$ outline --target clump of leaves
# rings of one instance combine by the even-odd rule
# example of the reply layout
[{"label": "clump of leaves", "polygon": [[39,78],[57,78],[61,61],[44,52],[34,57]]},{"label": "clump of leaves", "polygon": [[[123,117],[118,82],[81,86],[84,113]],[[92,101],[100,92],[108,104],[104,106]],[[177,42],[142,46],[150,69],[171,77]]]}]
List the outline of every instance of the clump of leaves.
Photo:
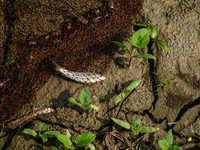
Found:
[{"label": "clump of leaves", "polygon": [[154,80],[152,75],[159,76],[158,70],[155,72],[151,72],[149,75],[151,81],[155,81]]},{"label": "clump of leaves", "polygon": [[[57,135],[56,136],[59,141],[64,144],[65,147],[69,149],[74,149],[76,145],[77,146],[80,147],[88,146],[91,150],[95,150],[95,149],[94,145],[89,142],[93,141],[96,137],[94,134],[90,133],[85,133],[78,135],[78,136],[75,140],[75,142],[73,145],[73,143],[71,134],[70,133],[67,129],[66,131],[66,135],[61,134]],[[54,150],[59,150],[59,149],[53,146],[51,148]],[[75,146],[74,147],[74,145],[75,144]]]},{"label": "clump of leaves", "polygon": [[135,135],[136,135],[140,132],[143,133],[147,133],[154,132],[159,130],[159,128],[153,127],[140,126],[141,122],[140,119],[138,119],[135,121],[130,125],[126,122],[123,122],[125,121],[119,119],[111,118],[115,123],[123,127],[124,128],[125,128],[132,131],[134,134]]},{"label": "clump of leaves", "polygon": [[124,44],[116,41],[111,41],[115,44],[121,48],[127,53],[129,54],[130,58],[128,67],[130,67],[131,61],[133,57],[140,58],[156,59],[153,55],[149,54],[143,54],[133,55],[136,49],[140,49],[146,46],[149,42],[149,31],[145,28],[141,29],[140,29],[133,34],[132,39],[133,40],[128,39],[128,40],[131,45],[132,49],[130,52],[128,49]]},{"label": "clump of leaves", "polygon": [[[111,41],[115,44],[124,50],[125,52],[129,54],[130,58],[128,67],[130,67],[131,61],[133,57],[140,58],[156,59],[157,58],[150,54],[145,54],[133,55],[136,49],[140,49],[144,47],[149,43],[150,39],[149,32],[146,28],[141,28],[143,29],[140,29],[134,33],[131,40],[129,38],[128,40],[131,45],[132,49],[130,52],[127,47],[123,44],[119,42],[115,41]],[[157,31],[156,27],[153,24],[149,23],[149,26],[150,28],[153,41],[150,51],[152,50],[154,45],[155,45],[155,42],[162,46],[168,53],[168,48],[166,44],[161,40],[158,40],[156,39],[157,35]],[[138,23],[134,25],[136,25],[142,27],[148,27],[148,25],[146,24]]]},{"label": "clump of leaves", "polygon": [[23,133],[25,133],[33,136],[39,138],[37,139],[42,138],[43,142],[47,142],[48,141],[48,137],[54,137],[60,134],[60,132],[56,131],[50,131],[44,132],[42,135],[41,132],[44,131],[47,126],[48,125],[46,125],[42,123],[40,123],[39,126],[39,133],[37,134],[34,130],[27,128],[23,130]]},{"label": "clump of leaves", "polygon": [[182,150],[182,148],[178,146],[174,145],[172,147],[173,140],[172,129],[170,129],[167,134],[166,141],[164,140],[159,140],[158,143],[160,146],[162,150]]},{"label": "clump of leaves", "polygon": [[[48,131],[41,134],[42,130],[43,132],[47,126],[46,124],[40,123],[39,126],[39,133],[37,134],[34,130],[30,129],[27,128],[23,130],[23,133],[25,133],[33,136],[39,138],[37,139],[42,138],[43,142],[47,142],[48,141],[48,137],[56,137],[60,142],[64,144],[64,146],[70,149],[74,149],[75,146],[73,144],[71,135],[69,131],[67,129],[66,131],[66,135],[64,135],[57,131]],[[81,147],[88,146],[91,150],[95,150],[94,144],[89,143],[97,137],[94,134],[90,133],[84,133],[79,135],[78,136],[75,141],[75,145],[79,147]],[[57,147],[52,146],[50,147],[54,150],[60,150]],[[58,144],[60,148],[63,148],[62,145]]]},{"label": "clump of leaves", "polygon": [[80,102],[74,98],[71,97],[66,101],[71,102],[77,105],[83,109],[84,110],[88,109],[89,108],[96,110],[98,112],[99,110],[97,106],[90,104],[89,104],[91,97],[89,91],[87,89],[83,89],[80,94],[79,97]]},{"label": "clump of leaves", "polygon": [[152,50],[156,42],[157,43],[162,47],[162,48],[168,52],[168,48],[166,44],[161,40],[158,40],[156,39],[157,35],[157,30],[155,26],[153,24],[149,23],[149,25],[141,23],[137,23],[136,25],[142,27],[149,27],[151,31],[153,42],[150,50]]},{"label": "clump of leaves", "polygon": [[15,60],[10,60],[12,61],[5,62],[7,63],[2,66],[1,64],[0,67],[4,68],[9,66],[11,64],[15,62]]},{"label": "clump of leaves", "polygon": [[108,102],[110,101],[108,96],[104,95],[106,96],[103,95],[99,97],[101,98],[100,99],[104,100]]},{"label": "clump of leaves", "polygon": [[153,92],[157,92],[156,96],[157,95],[161,94],[160,93],[161,88],[163,90],[164,90],[168,87],[169,83],[169,82],[176,72],[174,72],[168,80],[163,84],[159,84],[154,87],[154,88],[158,88]]},{"label": "clump of leaves", "polygon": [[29,7],[29,9],[34,10],[38,7],[42,5],[40,2],[36,2],[38,3],[32,1],[32,0],[31,1],[31,2],[27,4]]},{"label": "clump of leaves", "polygon": [[138,80],[133,82],[126,88],[125,92],[120,93],[115,99],[114,102],[115,104],[120,102],[125,96],[125,94],[129,93],[129,92],[140,84],[141,80]]}]

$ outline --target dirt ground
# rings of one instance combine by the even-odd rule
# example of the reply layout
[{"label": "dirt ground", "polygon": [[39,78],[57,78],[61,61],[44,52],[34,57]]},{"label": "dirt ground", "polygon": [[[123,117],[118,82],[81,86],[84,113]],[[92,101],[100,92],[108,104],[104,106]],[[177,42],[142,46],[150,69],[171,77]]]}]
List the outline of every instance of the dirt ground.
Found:
[{"label": "dirt ground", "polygon": [[[54,130],[63,133],[68,129],[75,139],[81,133],[89,132],[94,134],[98,137],[92,142],[96,149],[109,149],[104,142],[105,137],[103,133],[108,132],[111,121],[110,118],[115,117],[120,106],[112,103],[119,93],[115,89],[115,84],[120,83],[123,92],[130,83],[136,80],[142,80],[141,84],[137,87],[137,91],[133,92],[123,106],[118,118],[131,124],[135,120],[140,119],[142,126],[157,126],[161,129],[154,133],[149,134],[145,139],[138,140],[144,134],[135,135],[131,132],[117,126],[116,129],[129,140],[133,149],[145,149],[152,150],[159,149],[158,140],[165,140],[168,130],[172,128],[173,134],[173,144],[188,150],[200,150],[200,67],[200,1],[195,0],[191,1],[179,0],[149,0],[144,2],[140,17],[139,22],[144,23],[151,23],[155,25],[158,31],[158,35],[157,39],[162,40],[167,44],[169,51],[168,53],[159,45],[156,44],[152,52],[146,46],[145,52],[151,53],[157,58],[156,60],[138,59],[133,59],[130,68],[123,67],[128,63],[129,56],[116,46],[115,47],[118,52],[114,57],[104,75],[106,75],[106,80],[93,84],[87,85],[75,82],[59,75],[52,75],[48,81],[37,93],[31,104],[27,105],[15,118],[18,118],[32,111],[33,112],[42,108],[54,108],[57,112],[38,116],[24,123],[21,127],[14,129],[5,129],[1,131],[0,148],[10,150],[15,149],[34,150],[40,148],[47,150],[54,145],[56,139],[52,138],[47,142],[43,143],[35,138],[22,133],[24,128],[30,128],[37,132],[40,121],[44,123],[48,126],[45,131],[49,131]],[[83,88],[87,88],[91,95],[91,104],[95,105],[99,108],[99,112],[89,109],[83,113],[80,107],[65,101],[70,97],[79,98],[79,94]],[[175,73],[169,82],[169,86],[165,90],[161,90],[159,95],[155,95],[155,86],[166,82],[170,78],[173,73]],[[119,149],[132,149],[115,138],[114,142]],[[126,39],[131,37],[132,32],[130,29],[130,33],[124,38],[124,44],[130,49],[130,45]],[[100,99],[101,95],[105,95],[111,100],[108,102]],[[193,137],[191,142],[186,141],[189,137]],[[86,1],[79,5],[85,5]],[[141,53],[141,51],[137,51],[136,54]],[[124,61],[120,64],[120,60]]]}]

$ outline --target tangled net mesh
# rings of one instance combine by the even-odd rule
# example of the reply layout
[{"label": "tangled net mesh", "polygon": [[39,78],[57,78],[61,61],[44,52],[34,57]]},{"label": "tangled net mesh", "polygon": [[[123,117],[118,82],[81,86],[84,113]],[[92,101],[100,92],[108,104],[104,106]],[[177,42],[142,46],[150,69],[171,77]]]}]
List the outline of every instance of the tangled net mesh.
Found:
[{"label": "tangled net mesh", "polygon": [[[92,72],[105,74],[107,69],[117,50],[117,47],[110,41],[122,41],[122,38],[127,36],[131,32],[132,22],[131,17],[138,19],[138,15],[142,7],[143,1],[141,0],[114,0],[114,9],[111,9],[107,1],[97,1],[92,0],[89,2],[85,0],[79,2],[71,0],[69,3],[73,5],[73,7],[80,11],[81,15],[89,21],[86,25],[78,21],[76,17],[66,8],[65,0],[57,2],[51,0],[43,2],[31,1],[19,2],[17,0],[11,2],[5,3],[1,6],[4,13],[4,34],[2,41],[0,57],[1,70],[1,83],[2,85],[0,89],[0,122],[4,122],[14,115],[25,106],[25,104],[31,101],[35,96],[37,92],[47,81],[53,72],[53,66],[50,60],[53,60],[61,66],[71,71],[86,72]],[[8,63],[13,59],[15,63]]]}]

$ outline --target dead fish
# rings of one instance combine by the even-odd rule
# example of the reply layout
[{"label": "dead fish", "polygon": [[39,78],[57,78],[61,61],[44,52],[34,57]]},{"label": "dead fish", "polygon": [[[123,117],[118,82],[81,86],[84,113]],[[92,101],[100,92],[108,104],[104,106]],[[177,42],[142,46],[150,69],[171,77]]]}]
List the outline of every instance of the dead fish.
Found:
[{"label": "dead fish", "polygon": [[106,79],[106,76],[104,75],[96,74],[88,72],[75,72],[67,70],[63,68],[53,61],[52,61],[56,66],[55,70],[60,72],[61,74],[62,72],[62,75],[78,82],[84,83],[88,84],[98,82]]}]

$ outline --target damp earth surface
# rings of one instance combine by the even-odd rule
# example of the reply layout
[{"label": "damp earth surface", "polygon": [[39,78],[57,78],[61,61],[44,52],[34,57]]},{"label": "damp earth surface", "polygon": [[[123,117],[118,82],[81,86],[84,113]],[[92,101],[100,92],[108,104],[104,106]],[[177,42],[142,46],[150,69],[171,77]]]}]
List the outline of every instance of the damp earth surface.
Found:
[{"label": "damp earth surface", "polygon": [[[110,117],[115,117],[120,106],[112,103],[119,93],[115,89],[115,85],[120,83],[122,92],[126,89],[131,82],[138,80],[142,80],[136,91],[132,93],[125,102],[119,114],[118,119],[124,120],[130,124],[140,118],[142,126],[157,126],[161,130],[150,134],[145,138],[138,140],[142,134],[136,136],[131,132],[117,126],[116,129],[129,140],[131,146],[135,148],[139,145],[141,149],[159,149],[158,140],[165,140],[169,129],[173,129],[173,144],[180,146],[184,149],[200,149],[200,118],[199,114],[200,106],[200,33],[200,1],[186,1],[182,0],[178,1],[172,0],[150,0],[144,2],[138,22],[145,23],[151,23],[155,25],[158,31],[158,39],[163,41],[168,45],[169,52],[166,52],[160,45],[155,45],[154,50],[150,52],[147,46],[145,52],[151,53],[158,59],[153,61],[145,59],[133,59],[130,68],[126,68],[128,62],[129,56],[116,46],[117,51],[106,72],[106,80],[93,84],[86,85],[72,81],[59,75],[52,75],[48,81],[37,93],[36,97],[22,110],[19,113],[15,118],[23,116],[31,111],[35,111],[39,109],[51,107],[56,109],[56,113],[52,113],[38,116],[26,122],[19,128],[12,130],[1,132],[0,145],[1,149],[18,149],[33,150],[42,147],[48,149],[55,144],[56,139],[50,137],[48,142],[43,143],[35,138],[22,133],[24,128],[30,128],[37,132],[40,121],[47,125],[46,131],[54,130],[63,133],[68,129],[73,136],[73,141],[79,134],[89,132],[94,134],[98,137],[92,142],[97,150],[107,149],[104,142],[105,132],[109,132],[109,128],[111,121]],[[70,96],[79,99],[79,94],[84,87],[91,93],[91,103],[99,108],[99,112],[89,109],[83,112],[79,107],[66,101]],[[161,90],[159,95],[155,95],[156,85],[165,83],[170,78],[173,73],[175,73],[169,82],[169,86],[165,90]],[[131,149],[118,140],[112,142],[120,149]],[[124,38],[124,43],[130,50],[131,48],[126,38],[130,38],[133,33],[130,29],[130,33]],[[109,101],[102,100],[100,96],[107,96]],[[193,137],[191,142],[186,141],[189,137]],[[139,49],[136,53],[142,53]],[[86,1],[85,2],[79,5],[85,5]],[[63,19],[61,16],[57,18]]]}]

